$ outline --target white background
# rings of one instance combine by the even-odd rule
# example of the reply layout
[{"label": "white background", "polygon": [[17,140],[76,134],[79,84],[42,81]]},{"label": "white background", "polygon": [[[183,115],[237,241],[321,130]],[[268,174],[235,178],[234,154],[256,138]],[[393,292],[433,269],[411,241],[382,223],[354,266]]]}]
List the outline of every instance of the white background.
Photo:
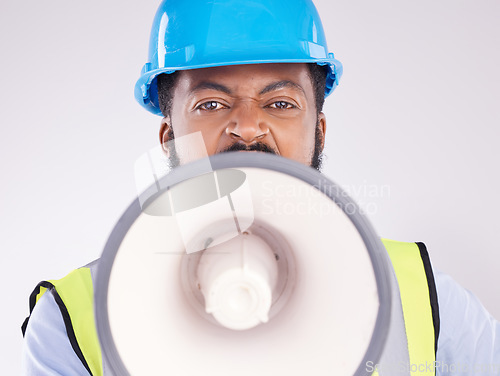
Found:
[{"label": "white background", "polygon": [[[499,286],[499,221],[500,199],[496,190],[500,183],[498,168],[500,60],[500,2],[493,0],[453,0],[387,1],[317,0],[331,50],[346,68],[339,88],[327,101],[325,110],[328,122],[326,174],[347,189],[371,213],[369,217],[380,235],[402,241],[426,241],[434,265],[452,276],[478,295],[495,317],[500,317]],[[16,375],[20,369],[21,338],[20,325],[28,311],[28,295],[41,279],[57,278],[99,256],[110,230],[135,195],[133,168],[135,159],[157,143],[160,118],[149,114],[133,101],[133,86],[146,59],[150,25],[158,3],[154,1],[89,1],[83,2],[26,0],[22,2],[2,1],[0,8],[1,67],[0,228],[1,275],[4,288],[0,321],[0,368],[3,374]]]}]

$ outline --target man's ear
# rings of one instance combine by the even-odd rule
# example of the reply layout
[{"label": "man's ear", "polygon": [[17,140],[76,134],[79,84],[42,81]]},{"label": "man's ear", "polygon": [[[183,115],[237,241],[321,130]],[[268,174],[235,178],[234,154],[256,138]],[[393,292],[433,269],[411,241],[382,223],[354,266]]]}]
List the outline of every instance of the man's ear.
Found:
[{"label": "man's ear", "polygon": [[162,146],[163,151],[168,154],[168,149],[166,143],[173,140],[174,137],[172,128],[170,124],[171,124],[170,118],[167,116],[162,119],[161,124],[159,135],[160,142]]},{"label": "man's ear", "polygon": [[318,115],[318,126],[317,126],[320,133],[321,145],[321,151],[323,151],[325,143],[326,131],[326,117],[324,113],[322,112],[321,111]]}]

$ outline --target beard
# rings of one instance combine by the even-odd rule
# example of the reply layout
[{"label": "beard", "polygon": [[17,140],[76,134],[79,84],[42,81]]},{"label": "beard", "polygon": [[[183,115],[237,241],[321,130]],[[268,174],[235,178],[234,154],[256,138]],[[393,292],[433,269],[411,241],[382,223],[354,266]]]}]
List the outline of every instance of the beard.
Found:
[{"label": "beard", "polygon": [[266,144],[262,142],[256,142],[249,145],[240,142],[236,142],[225,149],[221,151],[221,153],[237,151],[258,151],[272,154],[276,155],[280,154],[274,149]]},{"label": "beard", "polygon": [[[277,151],[263,142],[258,142],[248,145],[240,142],[236,142],[225,149],[220,153],[236,151],[256,151],[279,155]],[[322,133],[319,127],[319,122],[318,120],[315,129],[315,138],[314,149],[309,166],[321,172],[324,154],[322,152]],[[167,134],[170,141],[167,143],[168,159],[169,167],[172,169],[180,165],[180,160],[175,148],[173,128],[171,126]]]}]

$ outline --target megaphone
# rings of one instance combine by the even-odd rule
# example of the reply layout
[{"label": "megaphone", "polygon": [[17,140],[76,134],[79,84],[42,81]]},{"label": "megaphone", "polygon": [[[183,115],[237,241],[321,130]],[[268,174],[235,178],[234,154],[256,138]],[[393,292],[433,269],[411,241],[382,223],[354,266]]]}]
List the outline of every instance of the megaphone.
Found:
[{"label": "megaphone", "polygon": [[101,258],[95,286],[95,317],[105,368],[115,375],[253,375],[367,375],[373,372],[367,365],[390,363],[408,359],[404,325],[397,285],[384,247],[367,220],[343,190],[316,170],[284,158],[264,153],[238,153],[220,154],[176,168],[149,188],[127,209],[110,235]]}]

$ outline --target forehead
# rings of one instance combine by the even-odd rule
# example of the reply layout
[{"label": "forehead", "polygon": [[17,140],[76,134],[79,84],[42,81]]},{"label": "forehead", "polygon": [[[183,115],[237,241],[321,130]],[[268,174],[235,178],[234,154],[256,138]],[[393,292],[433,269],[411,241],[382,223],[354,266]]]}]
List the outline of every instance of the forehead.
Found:
[{"label": "forehead", "polygon": [[201,83],[214,83],[222,85],[227,88],[233,93],[244,91],[249,94],[254,91],[259,92],[271,84],[281,82],[288,82],[291,84],[285,85],[288,89],[303,92],[305,96],[312,96],[313,92],[312,83],[307,65],[303,63],[281,63],[277,64],[256,64],[224,66],[206,68],[180,71],[177,87],[184,91],[190,92],[197,89]]}]

